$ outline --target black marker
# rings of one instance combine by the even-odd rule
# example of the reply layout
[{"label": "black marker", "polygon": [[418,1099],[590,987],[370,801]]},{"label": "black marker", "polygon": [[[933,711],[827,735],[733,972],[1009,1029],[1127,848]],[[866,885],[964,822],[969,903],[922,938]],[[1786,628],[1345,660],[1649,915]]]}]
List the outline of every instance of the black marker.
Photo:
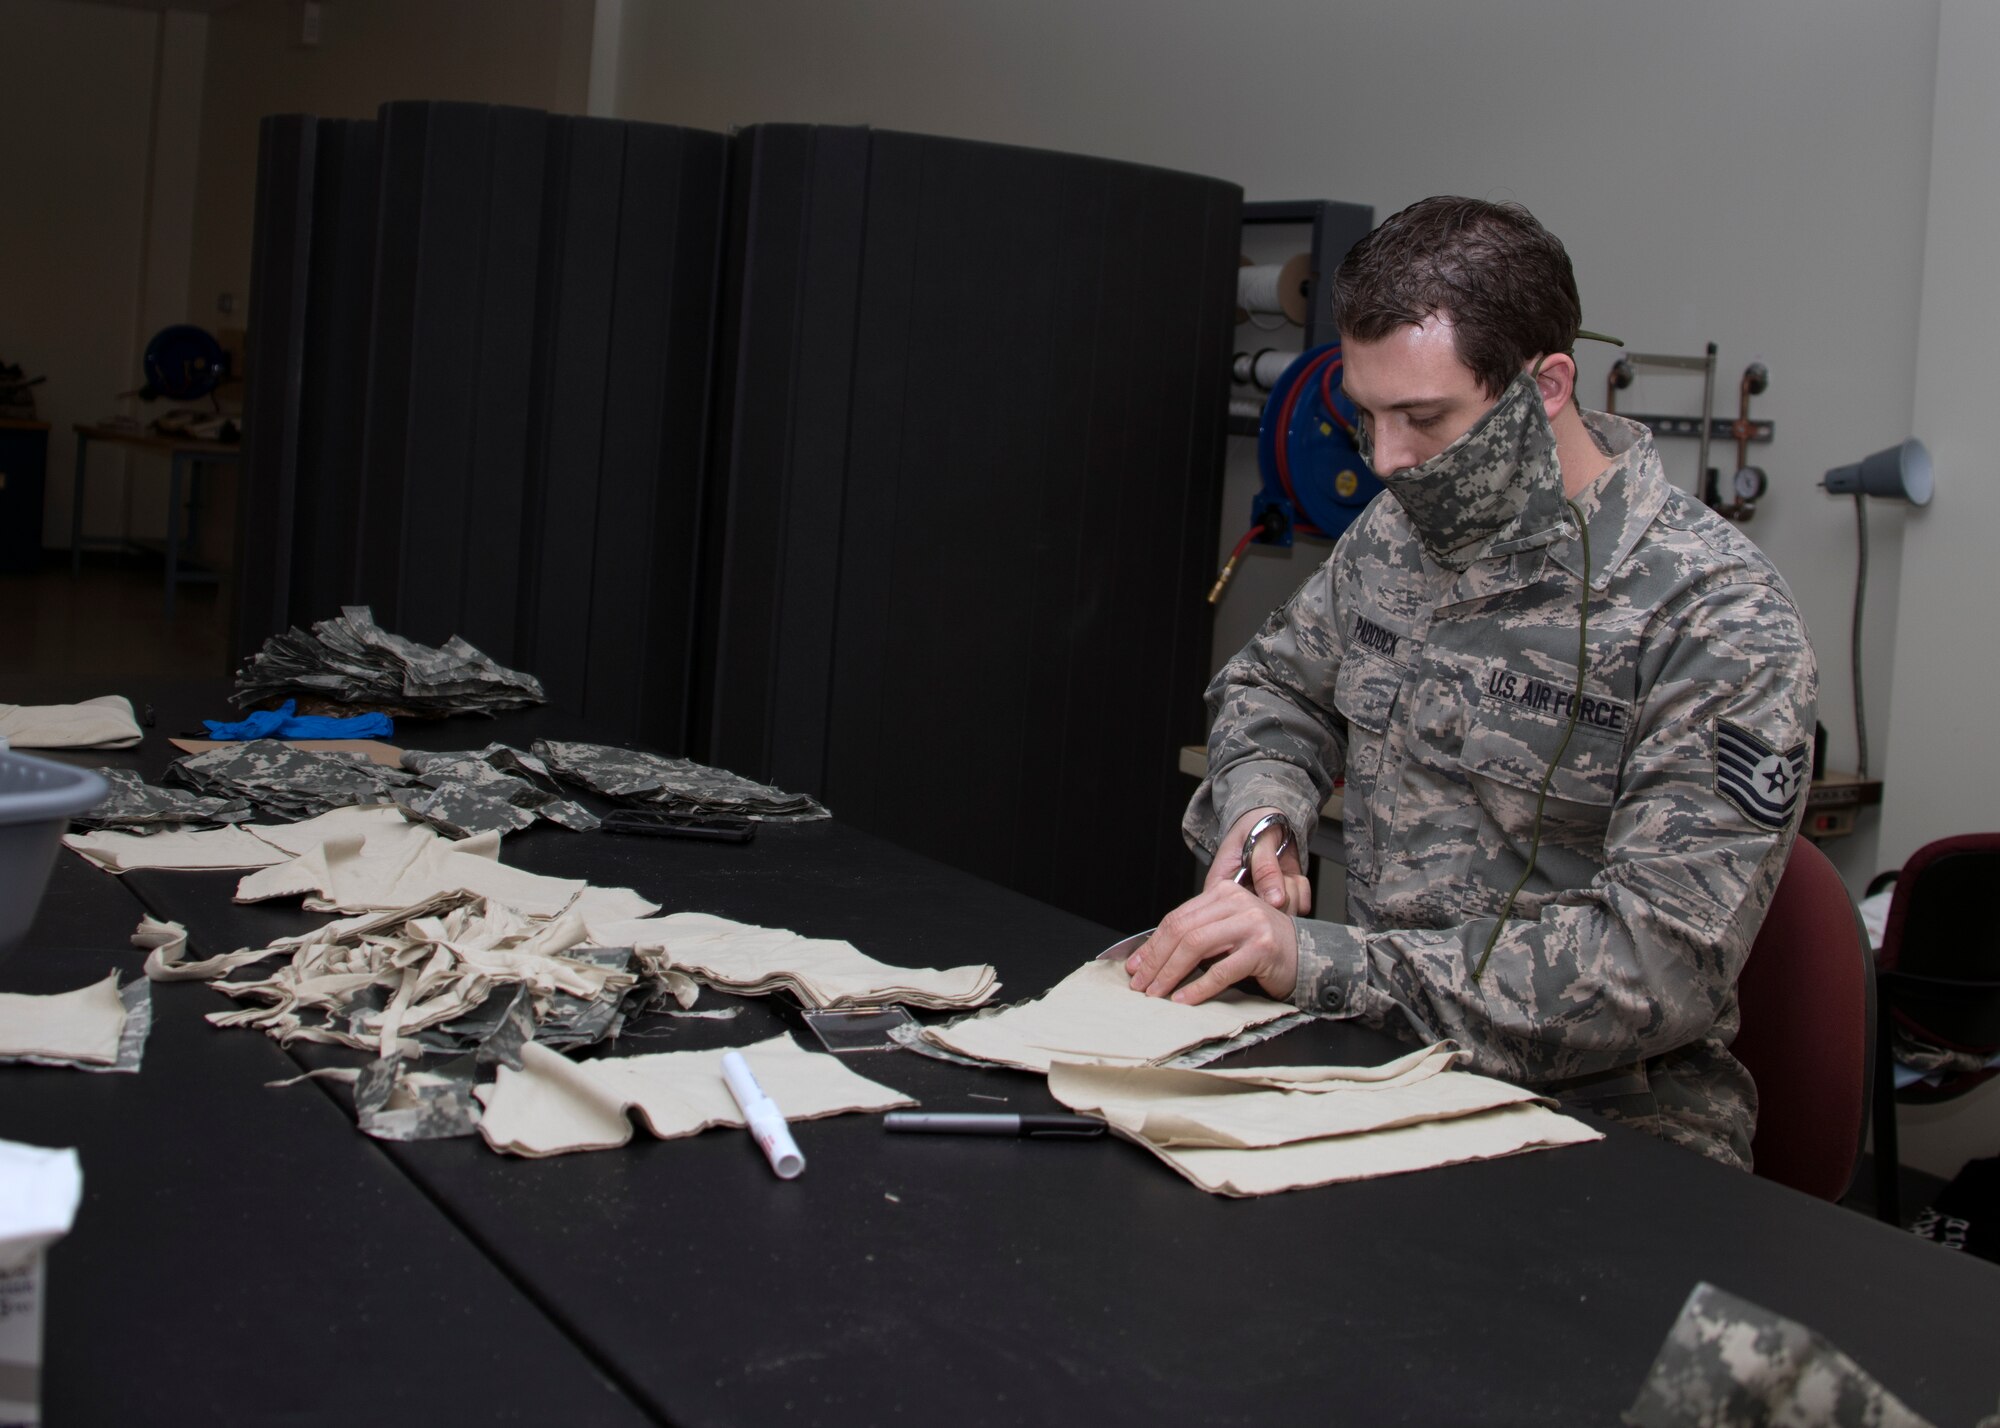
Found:
[{"label": "black marker", "polygon": [[963,1113],[890,1112],[884,1116],[884,1129],[894,1132],[947,1133],[1018,1137],[1091,1137],[1102,1135],[1106,1128],[1105,1122],[1091,1117],[1060,1114]]}]

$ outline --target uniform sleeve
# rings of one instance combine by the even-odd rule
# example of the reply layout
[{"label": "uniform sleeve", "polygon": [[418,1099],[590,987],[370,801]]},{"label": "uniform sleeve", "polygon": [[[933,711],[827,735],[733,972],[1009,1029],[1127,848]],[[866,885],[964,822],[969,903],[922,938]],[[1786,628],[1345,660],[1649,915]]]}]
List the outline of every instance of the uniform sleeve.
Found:
[{"label": "uniform sleeve", "polygon": [[1212,856],[1222,835],[1245,813],[1259,807],[1279,808],[1303,848],[1343,766],[1347,724],[1329,702],[1341,656],[1329,559],[1265,624],[1262,631],[1216,673],[1205,694],[1210,723],[1208,774],[1195,793],[1182,823],[1186,842]]},{"label": "uniform sleeve", "polygon": [[1804,808],[1817,673],[1803,624],[1782,589],[1748,582],[1697,596],[1659,622],[1642,655],[1640,706],[1606,833],[1605,864],[1588,885],[1547,896],[1527,916],[1517,910],[1502,927],[1482,978],[1472,974],[1495,924],[1490,916],[1450,927],[1366,932],[1339,924],[1299,920],[1299,977],[1293,1000],[1307,1009],[1384,1021],[1402,1005],[1437,1035],[1452,1037],[1473,1051],[1473,1070],[1537,1085],[1607,1071],[1687,1045],[1708,1033],[1724,1009],[1780,876]]}]

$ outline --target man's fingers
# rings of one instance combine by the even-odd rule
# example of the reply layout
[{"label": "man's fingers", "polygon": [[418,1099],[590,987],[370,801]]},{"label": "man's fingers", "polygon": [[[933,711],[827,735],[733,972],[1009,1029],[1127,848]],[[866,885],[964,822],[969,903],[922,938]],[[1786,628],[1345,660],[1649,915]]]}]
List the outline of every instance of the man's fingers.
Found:
[{"label": "man's fingers", "polygon": [[1201,974],[1173,993],[1171,999],[1177,1003],[1191,1005],[1202,1003],[1251,975],[1254,970],[1255,957],[1248,949],[1239,948],[1214,962]]},{"label": "man's fingers", "polygon": [[1250,851],[1252,878],[1257,894],[1265,901],[1281,908],[1287,905],[1286,872],[1279,858],[1271,850],[1267,842]]},{"label": "man's fingers", "polygon": [[1177,910],[1154,936],[1162,944],[1156,954],[1148,957],[1149,966],[1131,981],[1132,988],[1154,997],[1167,997],[1207,961],[1223,959],[1200,974],[1208,983],[1198,1000],[1204,1000],[1256,970],[1256,938],[1272,914],[1234,887],[1213,896],[1206,894]]},{"label": "man's fingers", "polygon": [[1241,895],[1233,885],[1200,895],[1170,913],[1151,937],[1127,963],[1133,990],[1162,995],[1171,990],[1194,964],[1211,953],[1212,927],[1219,920],[1229,917],[1228,901]]},{"label": "man's fingers", "polygon": [[1184,934],[1176,933],[1167,936],[1157,933],[1149,946],[1151,953],[1131,983],[1132,989],[1154,996],[1163,996],[1170,992],[1204,956],[1203,945],[1205,941],[1198,932]]}]

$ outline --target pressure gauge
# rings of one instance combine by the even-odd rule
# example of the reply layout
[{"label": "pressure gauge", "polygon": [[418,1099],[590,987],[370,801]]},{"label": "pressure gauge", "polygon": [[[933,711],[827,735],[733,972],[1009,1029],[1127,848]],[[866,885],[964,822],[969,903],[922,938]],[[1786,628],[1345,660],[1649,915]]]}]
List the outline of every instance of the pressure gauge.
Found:
[{"label": "pressure gauge", "polygon": [[1732,492],[1737,502],[1750,503],[1760,499],[1766,490],[1767,480],[1765,472],[1759,467],[1745,466],[1737,470],[1732,478]]}]

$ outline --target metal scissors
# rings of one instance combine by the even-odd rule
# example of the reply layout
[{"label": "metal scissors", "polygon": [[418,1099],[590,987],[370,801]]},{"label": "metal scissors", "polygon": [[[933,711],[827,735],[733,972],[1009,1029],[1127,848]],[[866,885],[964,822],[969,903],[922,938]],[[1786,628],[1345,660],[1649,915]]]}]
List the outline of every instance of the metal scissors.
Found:
[{"label": "metal scissors", "polygon": [[[1281,813],[1267,813],[1253,824],[1244,841],[1241,865],[1231,879],[1236,885],[1247,889],[1252,887],[1250,857],[1263,834],[1275,826],[1282,832],[1273,856],[1281,856],[1295,845],[1290,829]],[[1095,960],[1124,961],[1157,930],[1156,926],[1120,939],[1098,954]]]}]

